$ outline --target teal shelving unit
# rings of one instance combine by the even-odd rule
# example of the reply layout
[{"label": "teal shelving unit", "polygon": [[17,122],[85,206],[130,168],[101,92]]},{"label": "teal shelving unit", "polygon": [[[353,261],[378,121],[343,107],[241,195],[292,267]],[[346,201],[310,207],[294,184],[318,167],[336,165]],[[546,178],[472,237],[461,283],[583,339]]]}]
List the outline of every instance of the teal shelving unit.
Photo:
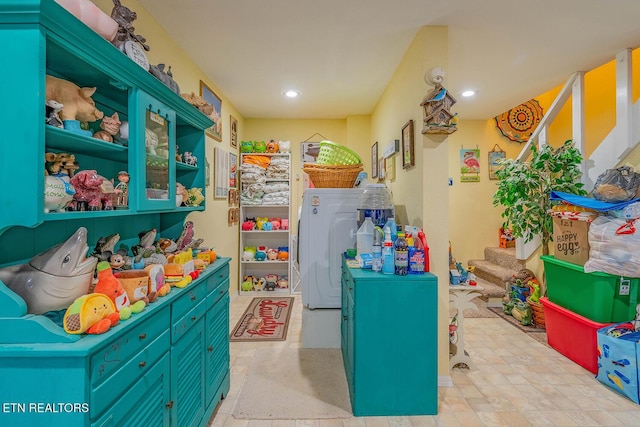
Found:
[{"label": "teal shelving unit", "polygon": [[[178,181],[188,188],[205,186],[205,130],[214,124],[211,120],[52,0],[7,0],[0,3],[0,43],[6,46],[0,69],[3,84],[0,114],[4,122],[0,156],[0,180],[7,188],[0,197],[0,268],[22,263],[65,240],[81,226],[88,230],[87,244],[91,250],[100,237],[120,233],[120,245],[129,248],[138,243],[138,232],[155,228],[159,237],[178,238],[189,212],[205,210],[206,201],[197,207],[175,207],[175,186]],[[70,335],[46,315],[30,314],[24,300],[0,282],[0,400],[13,404],[9,411],[0,411],[0,425],[59,426],[123,426],[127,425],[206,426],[218,403],[229,392],[228,310],[229,258],[220,258],[187,288],[177,289],[102,335]],[[125,169],[130,175],[128,209],[44,213],[44,169],[46,152],[65,152],[75,154],[81,170],[93,169],[109,180]],[[45,75],[66,79],[81,87],[97,87],[93,99],[107,117],[117,112],[121,121],[129,121],[129,138],[126,145],[116,144],[45,125]],[[145,147],[145,132],[155,125],[164,136],[162,153],[152,154]],[[175,145],[182,151],[191,151],[200,161],[197,167],[176,162]],[[99,121],[89,125],[97,131]],[[154,154],[166,160],[159,163]]]}]

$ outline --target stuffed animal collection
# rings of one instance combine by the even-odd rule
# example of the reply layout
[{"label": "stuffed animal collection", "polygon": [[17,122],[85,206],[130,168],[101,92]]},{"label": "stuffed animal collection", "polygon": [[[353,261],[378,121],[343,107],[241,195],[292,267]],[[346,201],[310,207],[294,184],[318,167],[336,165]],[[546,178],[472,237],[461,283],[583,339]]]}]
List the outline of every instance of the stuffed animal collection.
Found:
[{"label": "stuffed animal collection", "polygon": [[201,271],[218,257],[213,249],[199,247],[203,240],[194,238],[193,222],[187,221],[181,234],[177,239],[183,249],[178,249],[178,244],[173,239],[163,238],[156,240],[156,229],[145,230],[138,233],[139,242],[131,247],[132,255],[128,253],[127,246],[123,245],[116,249],[121,236],[117,233],[99,238],[90,256],[98,259],[96,270],[96,284],[86,294],[79,297],[68,307],[63,320],[64,330],[71,334],[102,334],[121,321],[127,319],[133,314],[142,312],[148,304],[156,301],[158,297],[164,297],[171,291],[171,287],[185,287],[198,278]]},{"label": "stuffed animal collection", "polygon": [[263,231],[271,231],[288,230],[289,223],[287,218],[280,218],[274,217],[270,218],[266,217],[247,217],[241,225],[242,231],[250,231],[254,230]]},{"label": "stuffed animal collection", "polygon": [[243,292],[256,291],[273,291],[276,289],[287,289],[289,286],[287,275],[268,274],[264,277],[259,277],[251,275],[244,277],[241,285],[241,289]]},{"label": "stuffed animal collection", "polygon": [[277,248],[269,248],[263,245],[261,246],[244,246],[241,261],[286,261],[289,259],[288,246],[281,246]]},{"label": "stuffed animal collection", "polygon": [[290,141],[276,141],[272,139],[267,143],[264,141],[241,141],[240,147],[242,153],[268,153],[272,154],[281,153],[286,153],[290,152]]}]

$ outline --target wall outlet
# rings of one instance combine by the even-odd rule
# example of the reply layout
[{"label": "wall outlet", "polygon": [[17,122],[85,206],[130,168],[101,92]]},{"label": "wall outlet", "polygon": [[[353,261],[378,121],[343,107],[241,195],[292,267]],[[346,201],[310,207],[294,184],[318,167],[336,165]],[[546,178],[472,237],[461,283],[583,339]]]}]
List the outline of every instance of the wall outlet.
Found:
[{"label": "wall outlet", "polygon": [[619,295],[629,295],[630,291],[630,280],[626,279],[622,279],[620,282],[620,286]]}]

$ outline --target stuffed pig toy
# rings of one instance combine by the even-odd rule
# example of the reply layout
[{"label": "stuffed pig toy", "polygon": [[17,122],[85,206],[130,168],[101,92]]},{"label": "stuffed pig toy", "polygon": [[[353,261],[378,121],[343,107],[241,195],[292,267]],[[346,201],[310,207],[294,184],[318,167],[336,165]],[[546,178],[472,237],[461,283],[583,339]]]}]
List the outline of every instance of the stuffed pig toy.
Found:
[{"label": "stuffed pig toy", "polygon": [[96,87],[85,87],[81,88],[69,81],[48,75],[46,77],[46,100],[54,100],[63,105],[58,114],[61,120],[77,120],[81,122],[94,122],[104,117],[103,112],[97,109],[94,101],[91,97],[96,91]]}]

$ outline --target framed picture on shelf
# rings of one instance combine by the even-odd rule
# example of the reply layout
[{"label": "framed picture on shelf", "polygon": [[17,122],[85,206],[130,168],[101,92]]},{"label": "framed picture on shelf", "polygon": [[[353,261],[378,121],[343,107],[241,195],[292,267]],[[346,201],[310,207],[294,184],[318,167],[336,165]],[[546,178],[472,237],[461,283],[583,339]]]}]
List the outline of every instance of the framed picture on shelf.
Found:
[{"label": "framed picture on shelf", "polygon": [[401,147],[403,163],[403,169],[407,169],[415,165],[414,146],[414,127],[413,120],[409,120],[402,128],[402,147]]},{"label": "framed picture on shelf", "polygon": [[230,143],[231,147],[236,148],[237,148],[237,128],[238,124],[236,119],[232,116],[230,116]]},{"label": "framed picture on shelf", "polygon": [[378,143],[377,141],[372,145],[371,152],[371,177],[373,178],[377,178],[378,176]]},{"label": "framed picture on shelf", "polygon": [[200,81],[200,96],[208,103],[213,106],[213,112],[208,116],[214,121],[214,125],[207,129],[206,129],[205,133],[215,140],[222,141],[221,101],[221,99],[202,81]]},{"label": "framed picture on shelf", "polygon": [[385,158],[381,158],[379,159],[378,168],[378,180],[383,182],[386,178],[385,169],[386,171],[386,160]]}]

